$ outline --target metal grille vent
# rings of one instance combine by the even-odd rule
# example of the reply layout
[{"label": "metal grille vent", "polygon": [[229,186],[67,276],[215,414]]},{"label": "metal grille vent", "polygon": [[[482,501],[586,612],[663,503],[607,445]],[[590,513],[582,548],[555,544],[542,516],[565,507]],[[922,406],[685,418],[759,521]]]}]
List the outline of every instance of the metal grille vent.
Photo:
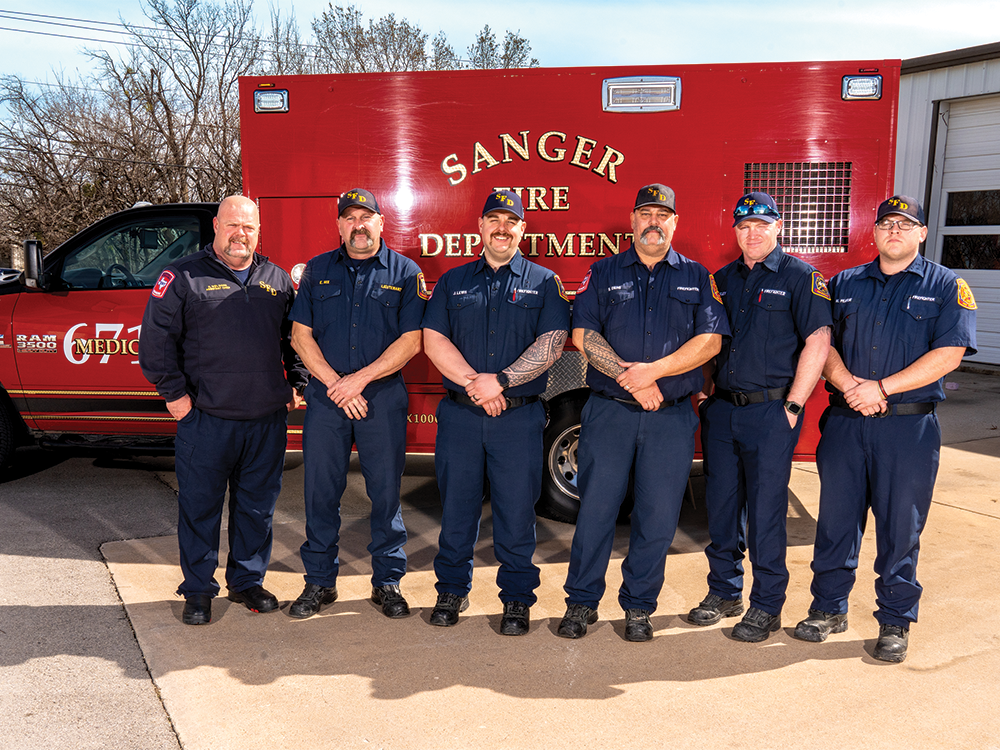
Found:
[{"label": "metal grille vent", "polygon": [[826,253],[847,251],[849,228],[852,162],[786,162],[782,163],[746,163],[744,170],[744,192],[760,191],[767,192],[775,199],[784,221],[780,239],[783,250],[797,253]]}]

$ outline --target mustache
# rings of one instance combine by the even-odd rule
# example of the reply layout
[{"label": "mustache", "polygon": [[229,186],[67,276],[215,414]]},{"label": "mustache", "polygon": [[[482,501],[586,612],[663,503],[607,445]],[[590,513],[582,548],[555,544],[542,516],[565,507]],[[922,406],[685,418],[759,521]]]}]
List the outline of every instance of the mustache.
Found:
[{"label": "mustache", "polygon": [[654,232],[658,234],[660,238],[660,242],[664,242],[666,239],[665,234],[661,228],[657,226],[648,226],[642,233],[640,237],[640,241],[643,241],[649,233]]}]

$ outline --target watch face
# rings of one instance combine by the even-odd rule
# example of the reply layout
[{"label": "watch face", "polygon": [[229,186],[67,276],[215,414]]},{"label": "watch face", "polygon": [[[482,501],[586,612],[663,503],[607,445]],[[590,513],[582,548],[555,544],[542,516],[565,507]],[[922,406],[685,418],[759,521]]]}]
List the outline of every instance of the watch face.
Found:
[{"label": "watch face", "polygon": [[803,410],[803,406],[794,402],[786,401],[785,406],[786,410],[790,413],[794,415],[799,415]]},{"label": "watch face", "polygon": [[497,381],[499,385],[503,388],[507,388],[509,385],[509,378],[506,373],[501,371],[501,372],[497,374]]}]

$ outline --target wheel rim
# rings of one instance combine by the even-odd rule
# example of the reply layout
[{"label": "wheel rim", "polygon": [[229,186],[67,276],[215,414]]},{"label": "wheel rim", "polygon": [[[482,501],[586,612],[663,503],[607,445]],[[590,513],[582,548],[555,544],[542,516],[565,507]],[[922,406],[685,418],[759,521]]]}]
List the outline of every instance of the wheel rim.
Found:
[{"label": "wheel rim", "polygon": [[575,499],[579,499],[579,492],[577,487],[578,477],[577,452],[579,440],[580,426],[574,425],[560,433],[553,442],[548,455],[548,472],[553,482],[562,493]]}]

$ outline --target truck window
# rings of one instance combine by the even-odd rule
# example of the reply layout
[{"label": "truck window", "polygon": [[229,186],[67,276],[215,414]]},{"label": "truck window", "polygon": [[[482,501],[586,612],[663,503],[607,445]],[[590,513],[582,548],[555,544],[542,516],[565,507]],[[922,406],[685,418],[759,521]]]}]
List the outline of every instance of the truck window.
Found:
[{"label": "truck window", "polygon": [[64,286],[70,289],[99,289],[152,287],[162,271],[169,263],[197,251],[200,245],[200,230],[197,216],[151,219],[116,228],[66,256],[59,276]]}]

